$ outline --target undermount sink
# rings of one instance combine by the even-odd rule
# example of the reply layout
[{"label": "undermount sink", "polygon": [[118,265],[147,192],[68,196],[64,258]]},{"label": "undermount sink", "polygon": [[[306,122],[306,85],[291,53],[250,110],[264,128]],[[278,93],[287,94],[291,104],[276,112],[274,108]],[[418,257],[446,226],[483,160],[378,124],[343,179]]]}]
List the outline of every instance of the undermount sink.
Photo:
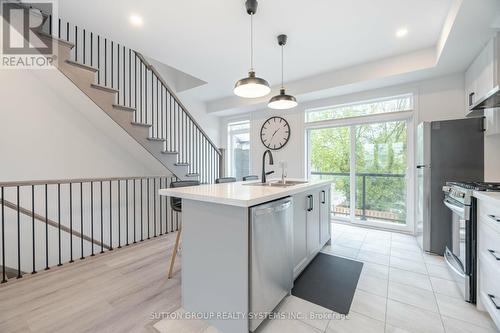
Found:
[{"label": "undermount sink", "polygon": [[288,187],[297,185],[304,184],[308,183],[308,181],[293,181],[291,180],[284,183],[283,183],[280,181],[275,181],[263,183],[257,182],[259,183],[252,183],[244,184],[242,185],[251,186],[261,186],[280,187]]}]

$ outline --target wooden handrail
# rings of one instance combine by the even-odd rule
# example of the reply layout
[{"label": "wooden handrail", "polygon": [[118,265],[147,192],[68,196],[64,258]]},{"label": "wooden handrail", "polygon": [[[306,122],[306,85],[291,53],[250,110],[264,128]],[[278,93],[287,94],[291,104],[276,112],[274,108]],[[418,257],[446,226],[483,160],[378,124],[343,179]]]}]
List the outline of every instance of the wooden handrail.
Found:
[{"label": "wooden handrail", "polygon": [[119,177],[97,178],[67,179],[47,180],[34,180],[22,181],[4,182],[0,182],[0,187],[11,187],[22,186],[43,185],[66,184],[84,183],[97,182],[110,182],[108,181],[130,180],[167,178],[172,178],[172,176],[164,176],[147,176],[125,177]]},{"label": "wooden handrail", "polygon": [[[9,208],[16,211],[19,209],[20,213],[27,216],[31,218],[34,216],[35,219],[56,228],[59,228],[59,223],[55,221],[45,218],[45,217],[35,213],[35,214],[30,210],[19,206],[7,200],[0,199],[0,204],[3,200],[5,207]],[[83,238],[85,240],[98,246],[109,250],[110,246],[104,243],[102,243],[97,240],[70,229],[64,225],[60,225],[60,230],[79,238]]]}]

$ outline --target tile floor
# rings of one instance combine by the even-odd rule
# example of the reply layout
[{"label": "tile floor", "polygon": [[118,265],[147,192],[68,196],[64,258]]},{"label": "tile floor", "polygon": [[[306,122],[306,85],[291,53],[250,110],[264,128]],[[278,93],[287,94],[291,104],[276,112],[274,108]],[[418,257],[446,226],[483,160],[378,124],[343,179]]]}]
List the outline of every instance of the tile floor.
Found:
[{"label": "tile floor", "polygon": [[[447,269],[442,257],[425,254],[419,248],[414,237],[401,234],[337,224],[332,224],[332,245],[324,247],[323,252],[364,262],[364,264],[348,317],[336,314],[329,310],[292,296],[285,299],[277,311],[281,313],[300,314],[300,319],[289,319],[269,320],[260,327],[259,333],[297,332],[304,333],[379,332],[410,333],[444,332],[449,333],[461,332],[488,333],[498,332],[486,313],[477,311],[475,307],[463,301],[459,291]],[[202,322],[162,320],[154,326],[161,333],[176,332],[190,332],[216,333],[215,329]]]}]

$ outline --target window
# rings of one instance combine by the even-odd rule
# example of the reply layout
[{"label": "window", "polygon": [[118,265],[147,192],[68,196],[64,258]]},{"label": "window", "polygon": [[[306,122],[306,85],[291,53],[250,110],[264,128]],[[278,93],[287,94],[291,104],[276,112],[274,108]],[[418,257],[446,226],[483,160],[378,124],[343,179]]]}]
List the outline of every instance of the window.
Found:
[{"label": "window", "polygon": [[331,120],[363,116],[385,113],[404,111],[408,111],[413,109],[413,94],[407,94],[405,95],[395,96],[387,98],[361,102],[357,103],[345,104],[328,107],[329,108],[314,109],[306,111],[306,122],[313,122],[327,120]]},{"label": "window", "polygon": [[228,169],[228,176],[236,177],[238,181],[244,176],[249,175],[250,165],[250,121],[246,120],[247,121],[242,121],[230,123],[227,125],[228,139],[227,148],[228,146]]}]

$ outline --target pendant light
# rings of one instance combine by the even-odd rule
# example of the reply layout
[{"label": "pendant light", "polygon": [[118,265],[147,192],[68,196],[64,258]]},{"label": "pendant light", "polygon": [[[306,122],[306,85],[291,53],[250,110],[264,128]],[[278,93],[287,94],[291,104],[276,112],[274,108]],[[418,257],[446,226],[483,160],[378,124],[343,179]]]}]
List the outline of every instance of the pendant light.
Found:
[{"label": "pendant light", "polygon": [[267,81],[261,78],[255,76],[255,72],[253,66],[253,16],[256,13],[258,4],[257,0],[247,0],[245,4],[247,13],[250,15],[251,31],[250,39],[251,53],[251,64],[249,72],[248,77],[238,80],[235,85],[234,90],[234,94],[241,97],[246,98],[254,98],[261,97],[265,96],[269,94],[271,90]]},{"label": "pendant light", "polygon": [[275,96],[271,98],[268,104],[268,107],[274,109],[281,109],[279,110],[287,109],[295,108],[298,104],[294,96],[288,95],[285,92],[283,81],[283,62],[284,64],[283,57],[283,52],[284,46],[287,41],[287,36],[283,34],[278,36],[278,43],[281,47],[281,85],[280,94]]}]

